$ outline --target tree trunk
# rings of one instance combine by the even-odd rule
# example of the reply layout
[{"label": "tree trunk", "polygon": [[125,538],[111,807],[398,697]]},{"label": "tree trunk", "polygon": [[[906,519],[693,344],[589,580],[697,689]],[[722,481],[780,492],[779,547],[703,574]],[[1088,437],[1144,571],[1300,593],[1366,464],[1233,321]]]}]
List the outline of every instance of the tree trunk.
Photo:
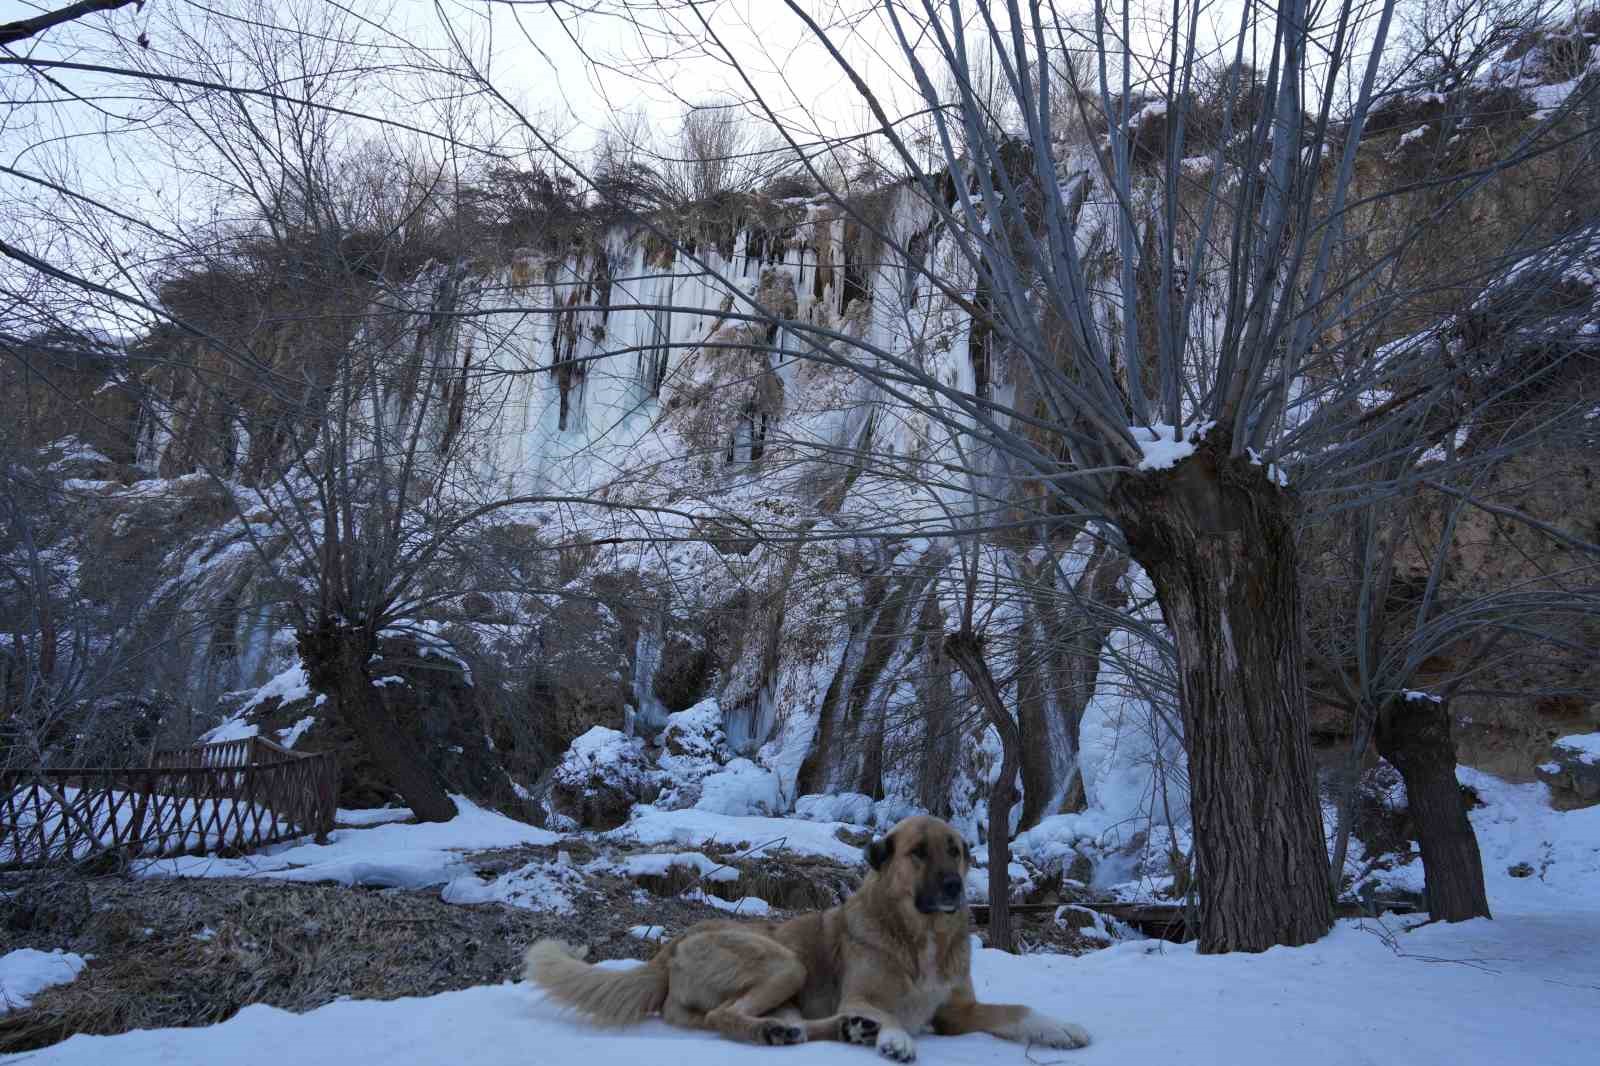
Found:
[{"label": "tree trunk", "polygon": [[1355,799],[1359,786],[1361,774],[1361,763],[1359,757],[1351,755],[1337,773],[1337,797],[1336,818],[1333,837],[1334,843],[1329,863],[1329,878],[1332,897],[1336,902],[1343,885],[1344,869],[1348,855],[1348,844],[1352,829]]},{"label": "tree trunk", "polygon": [[1448,705],[1441,700],[1425,697],[1391,701],[1380,716],[1376,737],[1379,753],[1399,770],[1405,784],[1410,812],[1416,827],[1425,877],[1426,905],[1433,920],[1451,922],[1491,916],[1486,896],[1481,855],[1456,775],[1456,763]]},{"label": "tree trunk", "polygon": [[990,794],[988,809],[988,848],[989,946],[1010,953],[1016,952],[1009,905],[1010,815],[1018,797],[1015,782],[1022,762],[1020,733],[1016,721],[1006,709],[997,684],[983,655],[981,642],[969,630],[947,636],[944,651],[960,668],[985,709],[987,718],[996,729],[1002,744],[1002,764]]},{"label": "tree trunk", "polygon": [[[1124,606],[1127,596],[1120,583],[1131,565],[1126,554],[1099,543],[1076,580],[1071,596],[1040,576],[1029,604],[1039,620],[1034,630],[1043,639],[1022,658],[1039,663],[1033,699],[1024,699],[1019,689],[1018,708],[1020,721],[1023,794],[1022,828],[1030,828],[1048,814],[1082,810],[1086,802],[1079,759],[1082,718],[1097,685],[1103,648],[1112,631],[1112,610]],[[1070,776],[1062,781],[1056,772],[1055,745],[1062,744],[1073,758]],[[1098,604],[1108,608],[1103,614],[1079,608],[1077,604]]]},{"label": "tree trunk", "polygon": [[372,685],[366,669],[374,648],[361,630],[324,625],[313,631],[298,634],[299,652],[313,688],[337,698],[339,712],[360,740],[381,773],[401,795],[419,821],[449,822],[459,811],[423,757],[410,733],[391,715]]},{"label": "tree trunk", "polygon": [[1184,740],[1188,755],[1201,952],[1260,951],[1276,945],[1302,945],[1319,939],[1332,925],[1328,865],[1309,740],[1292,501],[1257,465],[1227,455],[1226,442],[1216,434],[1200,442],[1195,454],[1171,469],[1123,479],[1113,493],[1112,507],[1134,558],[1150,576],[1177,652]]},{"label": "tree trunk", "polygon": [[1337,796],[1336,823],[1334,829],[1334,844],[1330,861],[1330,889],[1336,902],[1343,887],[1344,871],[1364,766],[1377,722],[1378,712],[1364,700],[1353,710],[1351,747],[1344,765],[1337,773],[1336,782]]}]

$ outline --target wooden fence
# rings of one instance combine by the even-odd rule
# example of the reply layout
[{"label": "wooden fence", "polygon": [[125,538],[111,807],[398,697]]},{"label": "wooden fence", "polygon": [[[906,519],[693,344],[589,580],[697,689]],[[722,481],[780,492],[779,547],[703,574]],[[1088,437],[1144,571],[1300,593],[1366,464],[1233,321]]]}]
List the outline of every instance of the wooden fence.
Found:
[{"label": "wooden fence", "polygon": [[90,769],[37,769],[0,771],[0,869],[78,860],[113,850],[129,856],[155,857],[188,854],[241,854],[266,845],[310,834],[323,844],[333,824],[340,781],[336,753],[300,754],[259,737],[157,753],[149,767]]}]

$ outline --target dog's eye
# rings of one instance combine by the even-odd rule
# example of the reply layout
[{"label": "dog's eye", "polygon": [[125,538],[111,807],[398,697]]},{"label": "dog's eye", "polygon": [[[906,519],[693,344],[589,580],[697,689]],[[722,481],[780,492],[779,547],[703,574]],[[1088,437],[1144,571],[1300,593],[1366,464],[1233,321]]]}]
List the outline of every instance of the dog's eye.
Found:
[{"label": "dog's eye", "polygon": [[917,859],[925,861],[928,857],[928,850],[925,843],[917,845],[913,850],[911,854]]},{"label": "dog's eye", "polygon": [[960,854],[960,850],[954,842],[950,842],[948,845],[948,853],[951,858],[957,858]]}]

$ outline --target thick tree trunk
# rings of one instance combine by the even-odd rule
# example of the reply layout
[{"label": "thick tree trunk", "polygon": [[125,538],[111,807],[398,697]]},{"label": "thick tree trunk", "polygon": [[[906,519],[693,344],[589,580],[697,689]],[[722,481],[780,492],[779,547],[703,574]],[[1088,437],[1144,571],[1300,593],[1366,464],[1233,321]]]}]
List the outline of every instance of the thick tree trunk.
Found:
[{"label": "thick tree trunk", "polygon": [[964,631],[947,636],[944,651],[960,668],[986,711],[986,716],[999,735],[1002,743],[1002,764],[990,794],[987,816],[988,850],[989,946],[1012,954],[1016,949],[1009,906],[1010,814],[1018,798],[1015,782],[1021,766],[1021,739],[1016,721],[1005,707],[999,688],[983,654],[981,641],[972,632]]},{"label": "thick tree trunk", "polygon": [[420,752],[413,738],[384,706],[366,671],[374,649],[360,630],[325,626],[298,635],[298,648],[313,689],[336,697],[340,714],[355,733],[382,774],[399,793],[419,820],[429,822],[450,821],[459,811]]},{"label": "thick tree trunk", "polygon": [[1122,480],[1111,501],[1134,558],[1150,576],[1178,655],[1181,706],[1188,760],[1199,905],[1200,952],[1261,951],[1276,945],[1302,945],[1319,939],[1332,925],[1328,867],[1309,738],[1291,499],[1256,464],[1228,457],[1220,433],[1201,442],[1195,454],[1173,468]]},{"label": "thick tree trunk", "polygon": [[1410,812],[1416,827],[1425,877],[1426,904],[1433,920],[1451,922],[1491,916],[1486,894],[1481,856],[1458,780],[1448,705],[1442,701],[1427,697],[1392,701],[1380,714],[1376,737],[1379,753],[1399,771],[1405,784]]}]

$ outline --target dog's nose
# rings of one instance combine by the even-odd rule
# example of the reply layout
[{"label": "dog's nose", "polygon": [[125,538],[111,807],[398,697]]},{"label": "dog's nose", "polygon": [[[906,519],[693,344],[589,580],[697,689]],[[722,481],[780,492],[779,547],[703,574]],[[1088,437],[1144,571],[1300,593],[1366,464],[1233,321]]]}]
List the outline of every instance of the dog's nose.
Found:
[{"label": "dog's nose", "polygon": [[944,897],[948,899],[956,899],[960,897],[963,891],[963,881],[955,875],[945,875],[941,886]]}]

